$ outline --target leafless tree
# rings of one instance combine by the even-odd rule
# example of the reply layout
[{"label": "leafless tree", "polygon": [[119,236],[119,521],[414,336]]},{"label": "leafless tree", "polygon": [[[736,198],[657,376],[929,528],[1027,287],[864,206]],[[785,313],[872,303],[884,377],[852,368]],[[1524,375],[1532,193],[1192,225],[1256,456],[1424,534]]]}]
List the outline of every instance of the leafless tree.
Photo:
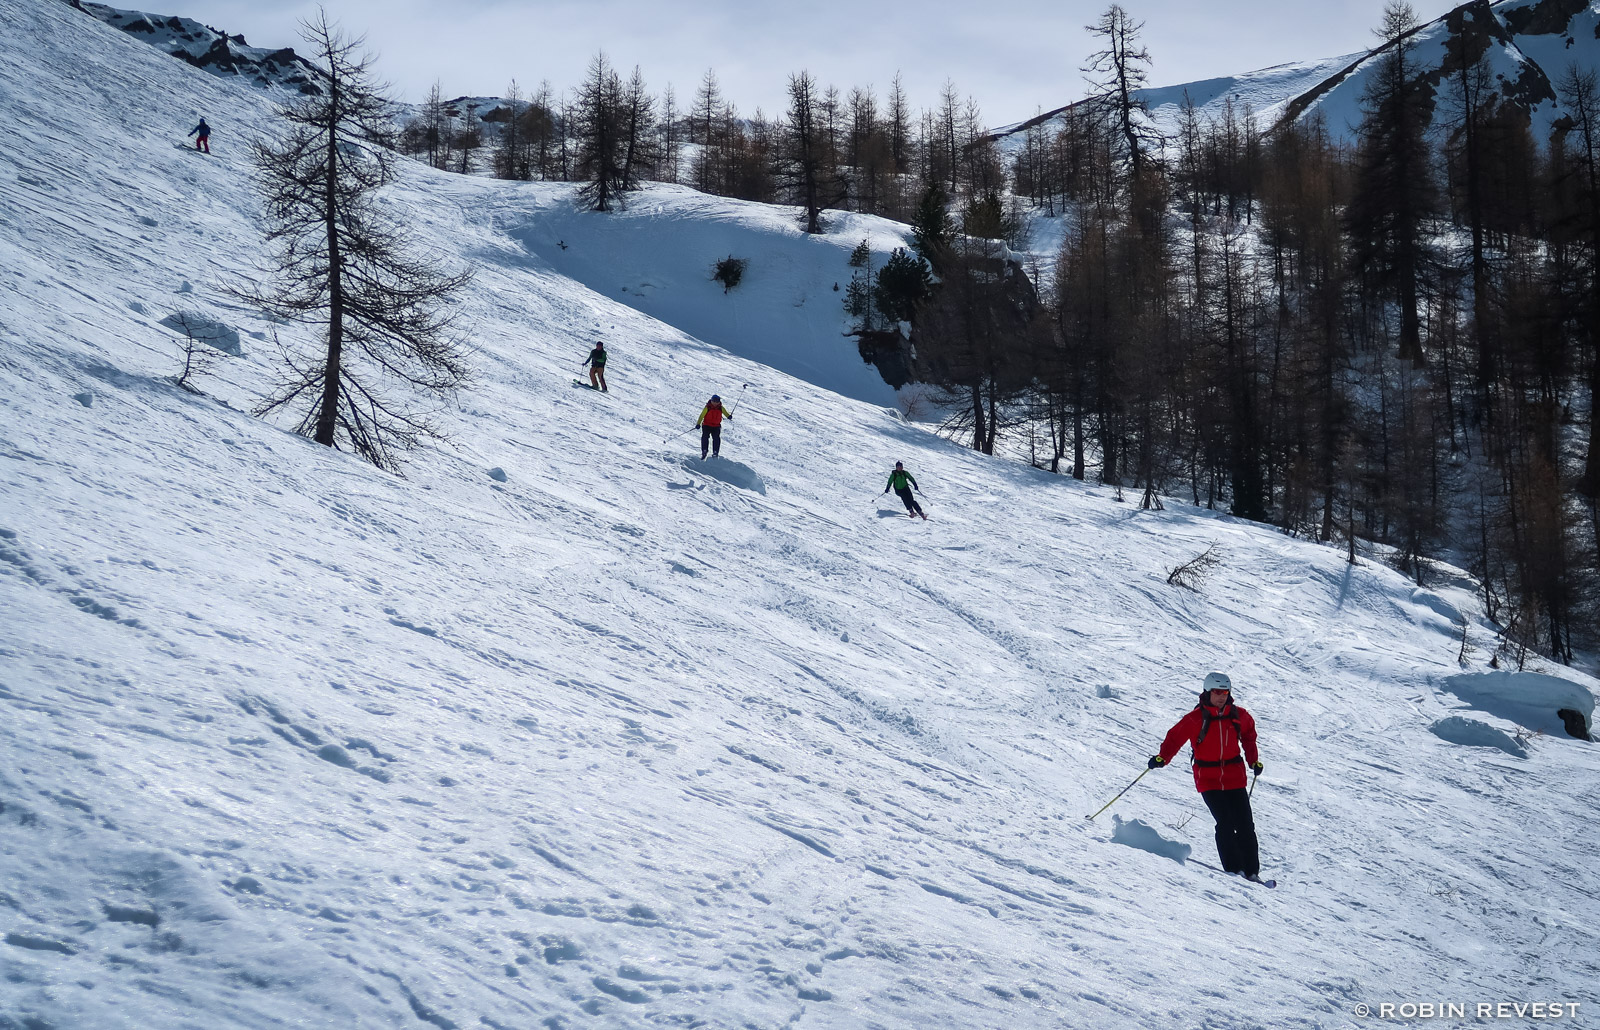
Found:
[{"label": "leafless tree", "polygon": [[420,401],[436,404],[462,386],[470,375],[465,353],[455,336],[454,317],[442,308],[470,279],[471,272],[439,272],[437,258],[414,255],[415,240],[373,203],[377,192],[395,180],[388,102],[358,38],[348,37],[321,12],[302,28],[326,71],[321,95],[299,97],[281,111],[288,128],[277,138],[262,138],[253,145],[267,238],[276,253],[261,282],[238,286],[236,293],[278,318],[322,328],[325,347],[315,355],[284,348],[280,383],[256,410],[262,415],[288,411],[296,418],[296,431],[330,447],[348,448],[376,466],[398,472],[399,455],[439,431]]},{"label": "leafless tree", "polygon": [[210,374],[219,352],[201,337],[205,335],[205,329],[191,314],[180,312],[166,323],[183,335],[182,350],[182,365],[174,379],[176,385],[188,392],[198,394],[203,392],[195,385],[195,381]]},{"label": "leafless tree", "polygon": [[1133,21],[1130,13],[1119,4],[1113,2],[1088,31],[1102,41],[1102,49],[1091,55],[1083,71],[1093,76],[1092,96],[1116,129],[1122,141],[1133,178],[1137,182],[1142,174],[1147,151],[1156,141],[1140,116],[1145,106],[1136,96],[1146,83],[1151,57],[1139,38],[1144,23]]}]

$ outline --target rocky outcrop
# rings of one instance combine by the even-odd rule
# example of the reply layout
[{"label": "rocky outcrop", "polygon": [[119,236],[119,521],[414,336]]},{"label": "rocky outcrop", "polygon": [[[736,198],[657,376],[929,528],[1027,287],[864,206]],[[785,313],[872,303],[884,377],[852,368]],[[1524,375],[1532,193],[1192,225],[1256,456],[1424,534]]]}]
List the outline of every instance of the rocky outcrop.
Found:
[{"label": "rocky outcrop", "polygon": [[270,50],[250,46],[242,35],[233,35],[187,18],[159,16],[113,8],[103,4],[84,2],[76,6],[98,20],[133,35],[194,66],[220,76],[240,76],[259,86],[315,95],[322,93],[320,69],[288,48]]}]

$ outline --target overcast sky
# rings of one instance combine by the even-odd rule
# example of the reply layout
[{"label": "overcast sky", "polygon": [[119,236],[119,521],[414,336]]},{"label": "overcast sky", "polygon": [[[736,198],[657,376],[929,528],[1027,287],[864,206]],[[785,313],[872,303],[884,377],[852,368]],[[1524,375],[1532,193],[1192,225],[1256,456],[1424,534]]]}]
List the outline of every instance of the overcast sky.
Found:
[{"label": "overcast sky", "polygon": [[[547,78],[558,92],[579,83],[590,58],[602,49],[625,76],[637,64],[653,92],[671,82],[681,100],[691,97],[708,67],[715,70],[725,95],[747,116],[759,106],[769,115],[781,113],[786,75],[808,68],[822,84],[874,86],[880,96],[898,69],[915,108],[934,105],[944,79],[953,79],[961,95],[975,97],[989,126],[1014,122],[1080,98],[1085,87],[1081,68],[1094,46],[1084,28],[1106,8],[1108,0],[805,0],[777,3],[766,0],[324,0],[330,15],[366,38],[380,59],[376,68],[404,100],[419,101],[436,78],[447,95],[502,95],[513,77],[526,92]],[[1368,49],[1385,0],[1122,0],[1134,17],[1145,21],[1144,39],[1153,59],[1151,85],[1167,85]],[[308,0],[144,0],[165,5],[156,13],[185,15],[268,47],[299,44],[297,23],[318,7]],[[1439,16],[1452,6],[1447,0],[1412,0],[1423,21]]]}]

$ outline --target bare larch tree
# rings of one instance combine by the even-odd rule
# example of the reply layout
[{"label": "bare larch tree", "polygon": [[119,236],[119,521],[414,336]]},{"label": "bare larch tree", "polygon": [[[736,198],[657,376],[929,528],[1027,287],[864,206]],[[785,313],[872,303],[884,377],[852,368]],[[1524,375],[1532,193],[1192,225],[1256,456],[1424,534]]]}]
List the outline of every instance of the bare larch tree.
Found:
[{"label": "bare larch tree", "polygon": [[466,382],[470,371],[446,302],[471,279],[471,272],[440,273],[435,256],[415,256],[414,238],[374,203],[376,193],[395,180],[388,101],[372,76],[361,38],[349,38],[321,12],[302,28],[326,72],[320,94],[301,96],[280,111],[288,130],[253,143],[267,239],[276,251],[262,281],[237,288],[238,294],[279,319],[324,327],[325,350],[315,356],[284,349],[280,385],[257,407],[258,415],[289,411],[297,417],[296,431],[326,446],[349,449],[380,468],[398,472],[399,455],[439,432],[429,412]]}]

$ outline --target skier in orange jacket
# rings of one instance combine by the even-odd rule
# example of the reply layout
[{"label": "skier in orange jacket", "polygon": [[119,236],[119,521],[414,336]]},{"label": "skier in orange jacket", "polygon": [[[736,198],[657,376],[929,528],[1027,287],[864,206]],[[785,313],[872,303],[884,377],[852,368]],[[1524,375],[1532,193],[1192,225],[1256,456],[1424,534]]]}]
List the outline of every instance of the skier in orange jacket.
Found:
[{"label": "skier in orange jacket", "polygon": [[706,460],[708,448],[713,456],[720,456],[720,447],[721,425],[724,419],[731,421],[733,416],[725,410],[719,395],[713,395],[703,409],[696,423],[696,427],[702,430],[701,438],[702,460]]}]

